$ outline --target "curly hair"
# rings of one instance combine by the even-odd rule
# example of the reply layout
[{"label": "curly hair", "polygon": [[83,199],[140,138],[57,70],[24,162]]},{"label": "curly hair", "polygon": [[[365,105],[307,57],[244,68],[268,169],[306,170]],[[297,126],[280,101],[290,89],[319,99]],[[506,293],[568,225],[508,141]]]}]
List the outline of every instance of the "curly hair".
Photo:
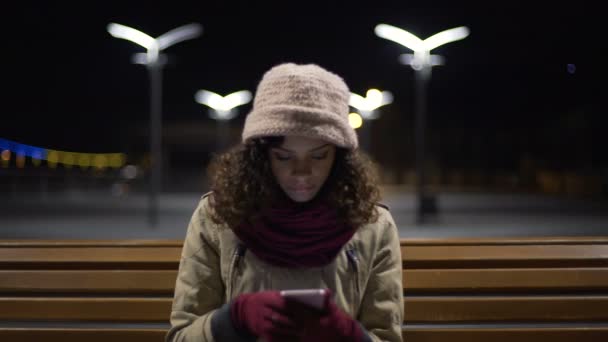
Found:
[{"label": "curly hair", "polygon": [[[272,173],[268,154],[269,148],[281,145],[285,137],[254,138],[246,144],[240,144],[227,151],[212,158],[207,170],[213,193],[210,202],[211,208],[210,217],[215,224],[225,224],[229,227],[234,227],[247,218],[256,216],[260,209],[269,206],[276,200],[284,195]],[[357,228],[364,224],[377,221],[378,216],[376,205],[381,195],[377,184],[377,168],[374,162],[366,155],[358,150],[348,150],[337,147],[335,159],[330,174],[318,195],[324,194],[329,204],[337,209],[338,217],[352,227]]]}]

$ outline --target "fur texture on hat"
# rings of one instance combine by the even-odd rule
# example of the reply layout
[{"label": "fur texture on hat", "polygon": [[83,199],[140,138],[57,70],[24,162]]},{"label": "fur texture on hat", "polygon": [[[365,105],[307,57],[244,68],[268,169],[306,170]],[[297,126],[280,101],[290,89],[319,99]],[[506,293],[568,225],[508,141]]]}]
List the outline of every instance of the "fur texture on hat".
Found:
[{"label": "fur texture on hat", "polygon": [[348,119],[350,91],[342,78],[315,64],[301,64],[285,63],[276,66],[267,71],[258,85],[253,104],[253,108],[246,118],[241,141],[246,142],[254,138],[269,136],[282,136],[293,135],[320,139],[347,149],[356,149],[358,145],[357,136]]}]

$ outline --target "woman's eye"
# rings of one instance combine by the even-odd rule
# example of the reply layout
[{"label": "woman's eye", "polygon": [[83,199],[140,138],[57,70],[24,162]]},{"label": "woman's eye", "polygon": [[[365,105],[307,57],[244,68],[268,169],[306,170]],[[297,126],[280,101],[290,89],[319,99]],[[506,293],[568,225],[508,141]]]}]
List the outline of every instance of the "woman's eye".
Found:
[{"label": "woman's eye", "polygon": [[323,153],[325,154],[313,155],[312,154],[312,158],[316,160],[322,160],[326,158],[327,157],[327,153]]},{"label": "woman's eye", "polygon": [[275,158],[280,161],[286,161],[290,159],[289,156],[283,155],[281,155],[277,153],[275,153]]}]

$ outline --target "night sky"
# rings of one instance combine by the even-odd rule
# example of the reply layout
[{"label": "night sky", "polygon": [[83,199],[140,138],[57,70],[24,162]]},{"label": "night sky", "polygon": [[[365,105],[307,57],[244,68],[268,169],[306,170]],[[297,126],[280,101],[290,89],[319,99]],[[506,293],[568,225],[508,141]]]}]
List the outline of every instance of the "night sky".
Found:
[{"label": "night sky", "polygon": [[[139,29],[155,37],[173,28],[192,22],[203,24],[204,32],[201,37],[172,46],[166,51],[170,61],[164,71],[164,123],[199,121],[212,123],[203,107],[192,100],[194,93],[203,88],[223,94],[242,89],[254,90],[264,71],[280,62],[316,63],[343,76],[353,92],[361,94],[371,87],[392,91],[396,101],[384,109],[374,132],[384,133],[385,144],[399,145],[401,129],[411,137],[414,102],[414,71],[398,62],[398,55],[410,52],[395,43],[377,37],[372,30],[377,23],[385,23],[403,28],[423,38],[443,30],[464,25],[471,29],[470,37],[432,50],[446,58],[448,64],[434,68],[428,97],[428,121],[433,139],[466,140],[461,147],[467,151],[475,151],[475,146],[484,145],[487,151],[475,156],[502,155],[515,163],[523,153],[554,160],[571,155],[566,164],[583,162],[606,167],[606,69],[606,30],[601,11],[583,1],[539,4],[535,1],[483,2],[477,5],[451,1],[429,1],[370,2],[328,1],[229,1],[164,2],[159,5],[140,1],[106,2],[22,2],[3,7],[2,85],[0,137],[32,145],[61,150],[89,152],[116,152],[124,148],[125,140],[116,138],[118,133],[136,123],[146,124],[149,116],[147,74],[144,66],[131,64],[131,55],[144,49],[132,43],[111,37],[106,30],[108,22],[116,22]],[[250,106],[243,106],[237,122],[241,122]],[[584,161],[577,159],[583,149],[589,154]],[[454,154],[447,164],[464,157]]]}]

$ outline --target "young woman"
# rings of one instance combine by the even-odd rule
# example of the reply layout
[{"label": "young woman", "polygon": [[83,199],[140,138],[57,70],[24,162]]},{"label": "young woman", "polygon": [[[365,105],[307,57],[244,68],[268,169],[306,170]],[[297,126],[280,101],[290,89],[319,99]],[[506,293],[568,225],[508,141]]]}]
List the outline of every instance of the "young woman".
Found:
[{"label": "young woman", "polygon": [[[348,121],[350,91],[342,78],[314,64],[300,65],[286,62],[267,71],[258,86],[252,110],[247,117],[242,134],[242,144],[215,158],[210,165],[212,191],[204,196],[193,214],[184,243],[176,284],[171,316],[171,328],[166,337],[166,341],[400,341],[403,309],[401,258],[398,233],[390,212],[377,202],[379,197],[373,164],[358,150],[357,136]],[[323,289],[322,308],[315,309],[282,295],[281,290]]]}]

